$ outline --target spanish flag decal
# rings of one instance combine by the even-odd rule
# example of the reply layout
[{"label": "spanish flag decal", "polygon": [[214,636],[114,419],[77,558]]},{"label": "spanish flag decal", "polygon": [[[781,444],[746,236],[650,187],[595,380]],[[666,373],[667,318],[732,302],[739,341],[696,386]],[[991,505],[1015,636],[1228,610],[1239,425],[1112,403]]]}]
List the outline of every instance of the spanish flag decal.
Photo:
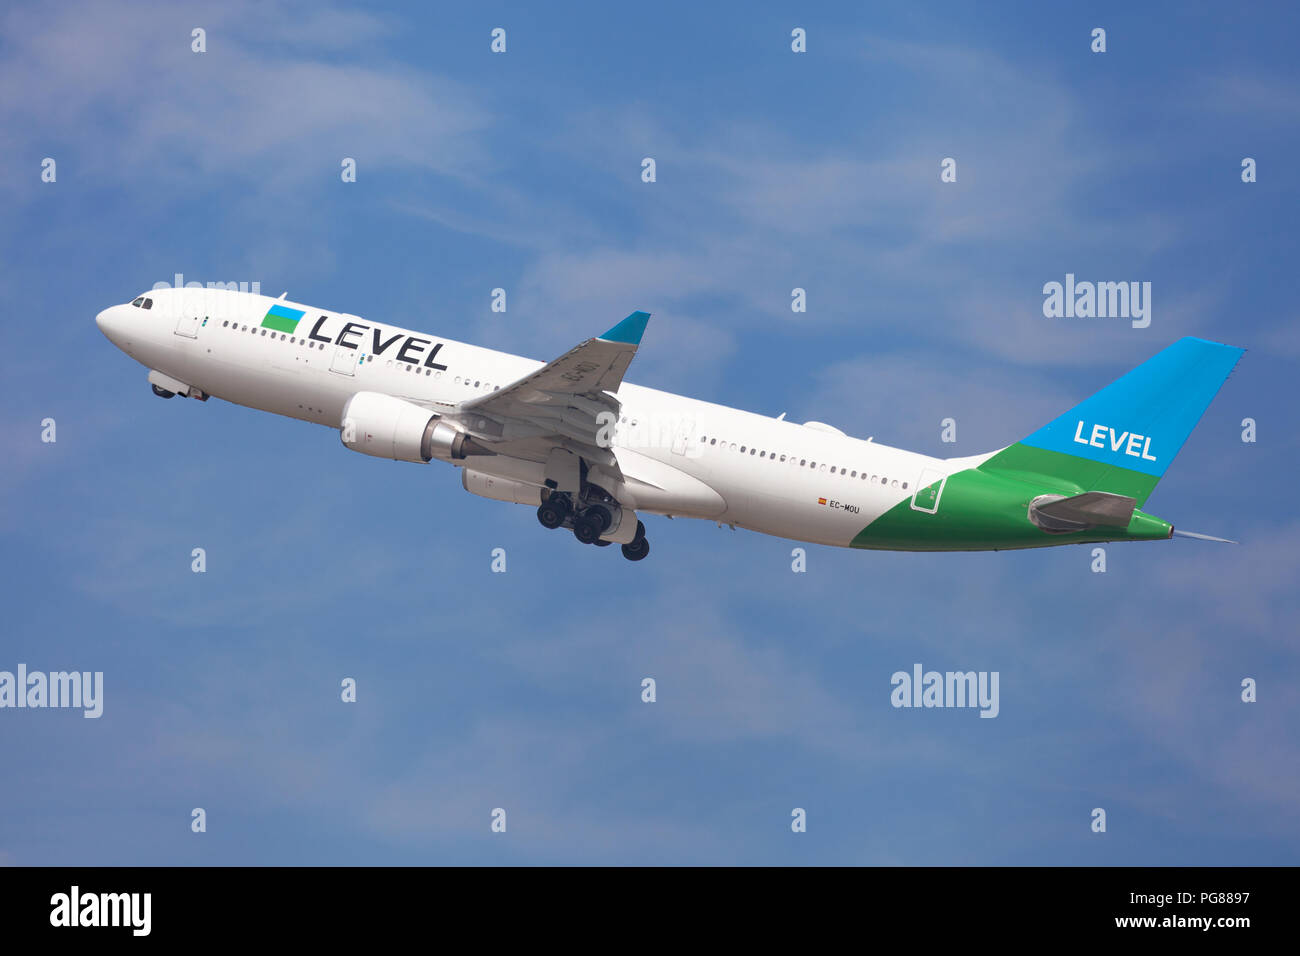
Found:
[{"label": "spanish flag decal", "polygon": [[824,505],[827,503],[827,499],[823,497],[818,499],[819,506],[820,505]]}]

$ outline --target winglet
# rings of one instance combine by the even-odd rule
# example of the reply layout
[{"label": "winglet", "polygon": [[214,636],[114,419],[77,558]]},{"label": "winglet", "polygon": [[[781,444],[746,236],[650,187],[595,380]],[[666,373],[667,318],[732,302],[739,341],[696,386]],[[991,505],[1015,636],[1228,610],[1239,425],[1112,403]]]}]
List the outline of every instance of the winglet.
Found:
[{"label": "winglet", "polygon": [[607,341],[634,345],[638,345],[644,333],[650,314],[642,311],[635,311],[598,338]]}]

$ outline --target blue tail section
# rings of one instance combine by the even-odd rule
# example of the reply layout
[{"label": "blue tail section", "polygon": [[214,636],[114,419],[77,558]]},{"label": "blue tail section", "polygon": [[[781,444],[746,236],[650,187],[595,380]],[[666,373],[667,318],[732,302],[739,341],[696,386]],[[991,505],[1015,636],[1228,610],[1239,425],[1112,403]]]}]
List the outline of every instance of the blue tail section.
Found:
[{"label": "blue tail section", "polygon": [[1021,444],[1063,453],[1161,478],[1245,350],[1191,336],[1181,339],[1041,429],[1024,439]]}]

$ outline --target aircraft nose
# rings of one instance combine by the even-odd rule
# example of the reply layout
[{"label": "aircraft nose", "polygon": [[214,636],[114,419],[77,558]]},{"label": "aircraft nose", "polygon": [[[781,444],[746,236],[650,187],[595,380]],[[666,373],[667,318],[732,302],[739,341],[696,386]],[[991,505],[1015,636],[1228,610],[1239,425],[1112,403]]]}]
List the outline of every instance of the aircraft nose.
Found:
[{"label": "aircraft nose", "polygon": [[119,305],[108,308],[98,313],[95,320],[98,327],[109,340],[117,344],[122,340],[125,327],[123,311],[124,306]]}]

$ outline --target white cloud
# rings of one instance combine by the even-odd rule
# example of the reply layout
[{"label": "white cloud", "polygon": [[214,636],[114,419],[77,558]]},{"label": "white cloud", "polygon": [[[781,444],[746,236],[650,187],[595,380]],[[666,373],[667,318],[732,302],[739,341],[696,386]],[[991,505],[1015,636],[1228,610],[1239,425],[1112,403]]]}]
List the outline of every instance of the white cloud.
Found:
[{"label": "white cloud", "polygon": [[234,178],[264,191],[303,181],[338,182],[341,158],[356,157],[361,173],[399,164],[453,176],[466,175],[484,155],[476,139],[490,117],[465,87],[382,57],[356,63],[330,55],[348,31],[364,40],[384,34],[385,24],[369,15],[304,7],[270,36],[250,33],[243,24],[259,21],[257,4],[235,3],[213,8],[203,17],[209,51],[198,55],[189,49],[194,13],[165,3],[118,5],[83,2],[51,8],[15,6],[6,13],[3,33],[26,38],[0,66],[0,121],[15,137],[10,154],[67,156],[60,177],[73,176],[73,157],[84,175],[100,183],[130,183],[145,177],[168,184],[168,190],[206,190],[210,182]]}]

